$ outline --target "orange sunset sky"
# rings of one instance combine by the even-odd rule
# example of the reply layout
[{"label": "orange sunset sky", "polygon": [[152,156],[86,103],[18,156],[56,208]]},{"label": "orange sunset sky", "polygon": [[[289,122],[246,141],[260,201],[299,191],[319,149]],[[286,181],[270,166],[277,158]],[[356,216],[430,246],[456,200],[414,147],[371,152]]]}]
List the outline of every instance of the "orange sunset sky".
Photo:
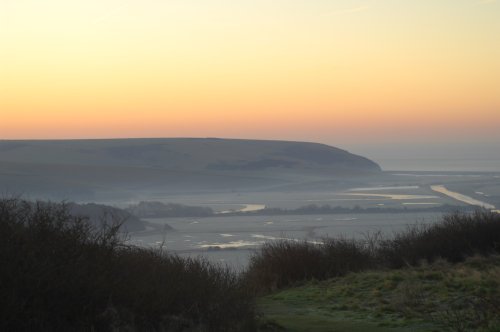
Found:
[{"label": "orange sunset sky", "polygon": [[225,137],[291,139],[340,143],[409,141],[414,142],[449,141],[500,141],[500,0],[367,0],[363,1],[303,0],[0,0],[0,139],[37,138],[154,137]]}]

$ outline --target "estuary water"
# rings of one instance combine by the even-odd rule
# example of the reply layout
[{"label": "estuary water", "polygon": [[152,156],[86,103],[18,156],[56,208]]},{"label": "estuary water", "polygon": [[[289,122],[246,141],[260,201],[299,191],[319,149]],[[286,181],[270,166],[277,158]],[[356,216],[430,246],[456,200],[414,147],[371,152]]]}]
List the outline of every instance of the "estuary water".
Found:
[{"label": "estuary water", "polygon": [[431,188],[434,191],[448,196],[458,201],[463,202],[467,204],[481,207],[486,209],[493,210],[496,212],[496,207],[493,205],[473,198],[459,193],[448,190],[445,186],[441,185],[432,185]]}]

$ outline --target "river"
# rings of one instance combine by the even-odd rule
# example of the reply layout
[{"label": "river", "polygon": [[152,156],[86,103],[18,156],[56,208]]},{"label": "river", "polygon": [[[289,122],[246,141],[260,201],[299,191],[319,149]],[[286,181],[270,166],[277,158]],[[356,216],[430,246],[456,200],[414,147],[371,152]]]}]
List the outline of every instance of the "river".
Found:
[{"label": "river", "polygon": [[432,185],[431,188],[434,191],[443,194],[452,198],[458,201],[463,202],[467,204],[481,207],[487,209],[492,210],[492,212],[497,212],[498,214],[498,211],[495,206],[489,203],[481,201],[465,195],[455,192],[448,190],[445,186],[441,185]]}]

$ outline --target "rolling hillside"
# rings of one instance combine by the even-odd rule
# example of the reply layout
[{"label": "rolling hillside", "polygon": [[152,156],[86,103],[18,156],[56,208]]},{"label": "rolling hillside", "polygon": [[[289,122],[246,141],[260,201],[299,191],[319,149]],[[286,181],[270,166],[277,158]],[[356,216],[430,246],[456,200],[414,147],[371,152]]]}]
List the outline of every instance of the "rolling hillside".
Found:
[{"label": "rolling hillside", "polygon": [[129,191],[140,191],[157,190],[177,192],[245,189],[259,189],[336,177],[349,178],[356,175],[377,173],[381,168],[371,160],[334,147],[321,144],[300,142],[220,139],[211,138],[202,139],[170,139],[67,140],[53,141],[0,141],[0,190],[14,192],[55,193],[57,197],[85,197],[91,199],[95,192],[113,192],[124,194]]}]

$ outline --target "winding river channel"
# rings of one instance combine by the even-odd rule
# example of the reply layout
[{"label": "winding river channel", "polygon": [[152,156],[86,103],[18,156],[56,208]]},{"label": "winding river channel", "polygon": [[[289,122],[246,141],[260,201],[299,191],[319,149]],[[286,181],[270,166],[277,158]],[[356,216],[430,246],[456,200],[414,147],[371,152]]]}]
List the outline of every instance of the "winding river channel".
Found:
[{"label": "winding river channel", "polygon": [[495,206],[489,203],[481,201],[465,195],[455,192],[448,190],[445,186],[441,185],[432,185],[431,188],[434,191],[443,194],[452,198],[458,201],[463,202],[467,204],[481,207],[487,209],[491,210],[494,212],[499,213],[499,209],[497,211]]}]

